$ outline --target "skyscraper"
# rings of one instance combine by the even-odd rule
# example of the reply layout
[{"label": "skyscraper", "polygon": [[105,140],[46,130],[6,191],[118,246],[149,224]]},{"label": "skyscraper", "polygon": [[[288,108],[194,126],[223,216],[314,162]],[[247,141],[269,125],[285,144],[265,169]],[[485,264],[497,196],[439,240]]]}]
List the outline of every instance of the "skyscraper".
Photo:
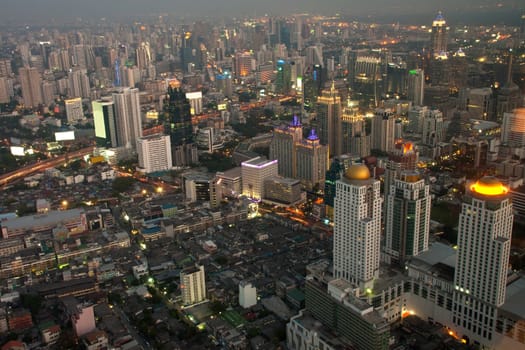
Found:
[{"label": "skyscraper", "polygon": [[402,140],[399,140],[395,143],[393,151],[389,153],[389,158],[386,164],[384,178],[384,188],[385,198],[387,197],[394,183],[395,179],[399,179],[402,171],[415,171],[416,169],[419,158],[419,153],[415,145],[410,142],[406,142]]},{"label": "skyscraper", "polygon": [[278,160],[269,160],[259,157],[257,157],[241,163],[242,189],[242,194],[248,197],[258,200],[262,199],[264,195],[264,181],[268,178],[278,176]]},{"label": "skyscraper", "polygon": [[414,69],[409,71],[408,76],[408,99],[412,102],[414,106],[423,106],[424,88],[424,84],[425,80],[424,71],[421,69]]},{"label": "skyscraper", "polygon": [[500,183],[495,177],[484,177],[474,183],[470,183],[467,187],[459,219],[458,234],[458,250],[454,282],[455,291],[454,296],[454,303],[453,322],[468,337],[479,340],[482,345],[489,345],[495,336],[495,331],[497,326],[498,308],[504,304],[505,300],[513,220],[513,213],[510,195],[507,188]]},{"label": "skyscraper", "polygon": [[388,152],[392,150],[394,146],[395,134],[395,117],[393,113],[390,109],[377,109],[374,114],[372,121],[371,134],[371,148],[373,149],[380,150],[384,152]]},{"label": "skyscraper", "polygon": [[303,139],[303,131],[302,126],[298,117],[294,115],[292,122],[287,126],[275,128],[272,140],[269,149],[269,157],[271,160],[278,159],[278,174],[284,177],[296,178],[296,154],[295,149],[296,143]]},{"label": "skyscraper", "polygon": [[370,155],[370,137],[366,134],[365,121],[363,115],[358,113],[357,101],[352,101],[348,98],[347,103],[343,110],[341,121],[341,125],[342,133],[341,137],[342,143],[341,149],[343,154],[359,155],[360,157],[364,157]]},{"label": "skyscraper", "polygon": [[297,171],[296,176],[307,189],[313,190],[319,187],[323,188],[328,162],[328,148],[326,145],[322,145],[314,129],[312,129],[308,137],[296,144],[296,159]]},{"label": "skyscraper", "polygon": [[204,266],[200,265],[186,269],[180,272],[180,286],[182,297],[182,303],[186,306],[196,304],[206,300],[206,290],[205,275]]},{"label": "skyscraper", "polygon": [[364,165],[352,165],[347,170],[343,178],[336,183],[336,190],[334,220],[334,244],[333,249],[334,269],[334,277],[343,279],[356,284],[362,289],[371,288],[374,281],[379,275],[381,225],[381,207],[382,199],[380,195],[380,182],[370,177],[369,169]]},{"label": "skyscraper", "polygon": [[403,266],[406,259],[412,256],[416,256],[422,252],[428,249],[429,232],[431,201],[429,185],[426,185],[417,172],[411,171],[406,171],[401,173],[400,178],[395,180],[386,197],[385,230],[385,251],[391,258],[393,263],[398,263]]},{"label": "skyscraper", "polygon": [[430,147],[435,147],[444,140],[444,128],[443,113],[439,110],[434,108],[426,111],[423,118],[423,123],[422,144],[426,145]]},{"label": "skyscraper", "polygon": [[96,101],[92,101],[92,106],[97,146],[108,148],[115,148],[119,146],[119,136],[117,130],[117,125],[115,109],[113,101],[101,100]]},{"label": "skyscraper", "polygon": [[341,98],[332,81],[331,88],[323,90],[317,101],[317,109],[318,131],[321,143],[329,146],[329,150],[330,156],[337,156],[341,154],[342,143],[341,120]]},{"label": "skyscraper", "polygon": [[22,92],[22,96],[26,107],[36,107],[43,103],[43,98],[41,89],[42,81],[39,71],[35,68],[25,67],[19,68],[19,78],[21,86]]},{"label": "skyscraper", "polygon": [[73,124],[80,120],[84,118],[83,108],[82,103],[82,99],[79,97],[76,98],[64,100],[66,110],[67,120],[69,124]]},{"label": "skyscraper", "polygon": [[138,89],[134,88],[120,88],[112,94],[115,108],[119,138],[119,146],[127,148],[136,149],[136,140],[142,136],[142,123]]},{"label": "skyscraper", "polygon": [[439,56],[447,51],[448,30],[445,19],[441,12],[439,12],[434,20],[432,24],[431,35],[431,53],[433,57]]}]

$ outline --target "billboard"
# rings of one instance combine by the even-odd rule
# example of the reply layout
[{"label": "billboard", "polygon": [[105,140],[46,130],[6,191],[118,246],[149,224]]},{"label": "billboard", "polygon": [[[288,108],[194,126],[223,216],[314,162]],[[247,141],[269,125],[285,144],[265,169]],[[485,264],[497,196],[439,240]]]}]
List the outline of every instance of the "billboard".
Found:
[{"label": "billboard", "polygon": [[14,156],[24,156],[25,154],[24,147],[18,146],[11,146],[10,149],[11,154]]},{"label": "billboard", "polygon": [[55,132],[55,139],[57,142],[62,141],[67,141],[74,140],[75,138],[74,131],[63,131],[61,132]]}]

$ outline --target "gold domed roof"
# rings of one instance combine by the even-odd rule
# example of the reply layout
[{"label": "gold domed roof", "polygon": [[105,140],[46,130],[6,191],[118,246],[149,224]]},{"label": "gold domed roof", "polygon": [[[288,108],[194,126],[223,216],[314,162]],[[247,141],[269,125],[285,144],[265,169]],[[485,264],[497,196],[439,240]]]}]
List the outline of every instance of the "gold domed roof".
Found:
[{"label": "gold domed roof", "polygon": [[370,178],[370,172],[367,166],[366,165],[354,164],[349,167],[346,171],[344,177],[350,180],[366,180]]},{"label": "gold domed roof", "polygon": [[489,176],[485,176],[470,186],[470,190],[475,193],[490,196],[495,196],[502,195],[508,193],[508,188],[502,184],[499,180],[494,177]]}]

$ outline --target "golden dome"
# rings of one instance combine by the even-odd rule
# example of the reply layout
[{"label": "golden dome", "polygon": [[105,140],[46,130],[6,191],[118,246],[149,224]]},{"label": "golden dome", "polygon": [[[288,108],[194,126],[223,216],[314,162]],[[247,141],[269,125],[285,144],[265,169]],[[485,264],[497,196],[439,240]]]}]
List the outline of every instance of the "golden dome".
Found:
[{"label": "golden dome", "polygon": [[480,195],[495,196],[502,195],[508,193],[509,189],[505,186],[497,179],[495,177],[485,176],[470,186],[470,190],[475,193],[482,194]]},{"label": "golden dome", "polygon": [[350,180],[366,180],[370,178],[370,172],[367,166],[366,165],[354,164],[349,167],[346,171],[344,177]]}]

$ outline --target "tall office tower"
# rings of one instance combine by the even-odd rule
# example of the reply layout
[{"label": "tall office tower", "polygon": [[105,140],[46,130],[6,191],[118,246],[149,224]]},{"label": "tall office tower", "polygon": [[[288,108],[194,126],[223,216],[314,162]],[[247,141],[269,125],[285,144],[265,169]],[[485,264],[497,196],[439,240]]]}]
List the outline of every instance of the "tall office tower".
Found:
[{"label": "tall office tower", "polygon": [[142,125],[141,112],[139,98],[139,90],[135,88],[121,88],[112,93],[116,114],[119,138],[119,146],[135,149],[137,139],[142,136]]},{"label": "tall office tower", "polygon": [[406,131],[413,133],[421,134],[423,131],[423,120],[424,116],[428,113],[428,106],[413,106],[408,112],[408,126],[406,127]]},{"label": "tall office tower", "polygon": [[41,89],[42,81],[41,75],[36,68],[23,67],[19,69],[19,79],[21,84],[22,94],[23,99],[24,103],[27,107],[36,107],[44,102]]},{"label": "tall office tower", "polygon": [[275,79],[275,92],[282,94],[289,94],[292,84],[291,77],[291,63],[280,59],[277,62],[277,71]]},{"label": "tall office tower", "polygon": [[470,338],[480,341],[482,346],[490,344],[494,337],[497,326],[498,308],[504,304],[505,300],[513,220],[513,212],[510,195],[508,189],[494,177],[483,177],[476,182],[468,184],[466,190],[459,219],[458,232],[458,249],[455,272],[454,284],[455,288],[454,295],[453,323],[462,329],[462,333]]},{"label": "tall office tower", "polygon": [[76,98],[64,100],[65,104],[67,120],[69,124],[74,124],[78,121],[83,119],[84,117],[82,102],[82,99],[79,97]]},{"label": "tall office tower", "polygon": [[235,76],[239,78],[245,77],[249,75],[253,70],[254,72],[256,67],[255,64],[255,60],[250,52],[239,52],[235,54]]},{"label": "tall office tower", "polygon": [[390,258],[392,263],[396,263],[403,266],[407,259],[428,250],[431,202],[430,188],[416,171],[406,171],[401,173],[400,178],[395,180],[386,197],[385,230],[385,251]]},{"label": "tall office tower", "polygon": [[180,280],[181,284],[180,286],[182,297],[182,302],[184,306],[187,306],[196,304],[206,300],[206,290],[205,275],[204,266],[200,265],[185,269],[180,272]]},{"label": "tall office tower", "polygon": [[274,130],[273,137],[269,147],[269,157],[271,160],[278,159],[278,174],[284,177],[296,178],[296,171],[297,165],[295,148],[297,142],[303,139],[303,131],[302,126],[298,117],[294,115],[292,122],[287,126],[276,128]]},{"label": "tall office tower", "polygon": [[380,195],[380,182],[370,177],[369,169],[364,165],[352,165],[346,171],[344,177],[336,182],[336,190],[334,220],[334,242],[333,251],[334,277],[343,279],[358,285],[361,289],[372,288],[374,280],[379,276],[381,227],[381,209],[382,199]]},{"label": "tall office tower", "polygon": [[42,86],[41,89],[42,93],[43,103],[46,106],[48,106],[55,101],[55,97],[57,96],[57,85],[55,80],[51,81],[47,80],[42,82]]},{"label": "tall office tower", "polygon": [[99,101],[92,101],[92,107],[94,120],[95,132],[97,146],[107,148],[114,148],[119,147],[119,137],[115,109],[113,101],[97,100]]},{"label": "tall office tower", "polygon": [[362,94],[362,98],[366,105],[375,107],[378,106],[379,98],[383,90],[383,78],[386,71],[385,57],[380,53],[369,51],[359,52],[356,57],[354,62],[352,87],[354,91],[358,91]]},{"label": "tall office tower", "polygon": [[268,160],[261,157],[257,157],[241,163],[242,190],[242,194],[248,197],[259,200],[263,198],[264,194],[264,181],[267,179],[278,175],[278,160]]},{"label": "tall office tower", "polygon": [[376,109],[372,118],[371,133],[371,149],[380,150],[384,152],[391,152],[394,146],[395,137],[395,116],[393,112],[389,109]]},{"label": "tall office tower", "polygon": [[85,46],[83,45],[74,45],[73,48],[73,62],[75,66],[86,69],[87,67],[87,61],[86,57]]},{"label": "tall office tower", "polygon": [[161,135],[157,134],[139,138],[137,140],[137,149],[139,168],[141,168],[144,173],[150,173],[170,170],[172,167],[172,159],[170,139],[168,135]]},{"label": "tall office tower", "polygon": [[74,69],[73,71],[69,72],[68,77],[68,96],[74,98],[74,97],[89,98],[90,96],[90,86],[89,79],[87,75],[87,69]]},{"label": "tall office tower", "polygon": [[507,145],[511,147],[525,147],[525,108],[519,108],[510,113],[504,113],[502,126],[501,131],[501,138],[502,144]]},{"label": "tall office tower", "polygon": [[414,106],[423,106],[424,88],[424,84],[425,80],[424,71],[421,69],[414,69],[409,71],[408,78],[408,99],[412,102]]},{"label": "tall office tower", "polygon": [[399,179],[402,171],[415,171],[419,160],[419,152],[413,143],[406,141],[400,140],[395,143],[393,150],[389,154],[389,158],[386,164],[384,178],[384,187],[385,197],[387,196],[394,183],[395,179]]},{"label": "tall office tower", "polygon": [[217,88],[223,93],[225,97],[230,98],[232,97],[233,90],[232,87],[232,80],[231,73],[228,71],[224,71],[224,73],[216,76]]},{"label": "tall office tower", "polygon": [[330,89],[323,90],[317,100],[317,110],[318,130],[321,143],[329,146],[329,152],[330,156],[337,156],[341,154],[342,142],[341,116],[342,112],[341,103],[341,98],[339,93],[335,88],[334,82],[332,82]]},{"label": "tall office tower", "polygon": [[306,48],[306,63],[305,61],[306,66],[313,66],[318,65],[321,67],[325,66],[324,65],[323,56],[322,46],[318,45],[314,45],[316,46],[311,46]]},{"label": "tall office tower", "polygon": [[141,70],[145,70],[150,64],[152,59],[151,56],[150,46],[149,42],[142,42],[138,48],[137,46],[136,53],[136,63],[139,69]]},{"label": "tall office tower", "polygon": [[506,81],[504,85],[500,88],[496,90],[496,112],[495,119],[497,122],[501,122],[505,113],[511,112],[515,109],[523,106],[523,101],[520,89],[517,84],[514,83],[512,79],[512,64],[513,56],[512,52],[509,52],[509,61]]},{"label": "tall office tower", "polygon": [[307,189],[312,190],[323,187],[329,158],[328,153],[328,148],[326,145],[322,145],[314,129],[312,129],[308,137],[296,144],[296,176]]},{"label": "tall office tower", "polygon": [[443,53],[447,51],[447,46],[448,36],[446,22],[441,12],[440,11],[432,23],[431,36],[431,45],[430,47],[432,56],[435,57],[439,56]]},{"label": "tall office tower", "polygon": [[444,126],[443,115],[441,111],[437,109],[429,109],[425,114],[423,118],[423,123],[422,144],[432,147],[436,147],[438,144],[444,140]]},{"label": "tall office tower", "polygon": [[343,110],[341,121],[342,138],[342,153],[344,154],[348,153],[354,155],[359,155],[360,157],[364,157],[370,155],[370,137],[366,135],[365,122],[363,115],[358,113],[358,101],[352,101],[348,98],[347,103]]},{"label": "tall office tower", "polygon": [[200,91],[196,91],[194,92],[186,92],[185,96],[188,100],[190,104],[190,111],[191,115],[197,115],[201,114],[203,109],[202,102],[202,92]]},{"label": "tall office tower", "polygon": [[174,161],[174,165],[178,166],[192,164],[194,159],[192,150],[193,138],[193,131],[191,115],[191,106],[187,98],[178,81],[171,81],[169,85],[166,97],[164,100],[164,112],[162,116],[162,120],[164,124],[164,132],[169,135],[172,149],[172,158]]},{"label": "tall office tower", "polygon": [[476,119],[491,120],[493,119],[493,93],[492,88],[484,88],[464,89],[459,92],[459,109],[465,110],[469,113],[471,117]]}]

